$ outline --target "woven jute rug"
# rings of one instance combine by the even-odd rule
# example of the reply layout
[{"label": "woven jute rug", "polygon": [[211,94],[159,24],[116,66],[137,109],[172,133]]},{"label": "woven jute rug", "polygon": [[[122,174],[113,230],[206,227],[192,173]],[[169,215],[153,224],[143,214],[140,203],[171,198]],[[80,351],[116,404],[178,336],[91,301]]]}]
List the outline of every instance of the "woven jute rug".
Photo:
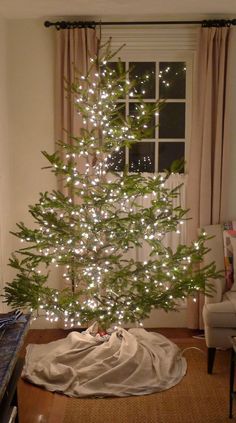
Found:
[{"label": "woven jute rug", "polygon": [[[63,413],[63,423],[218,423],[229,422],[228,414],[229,406],[229,375],[230,351],[218,351],[216,355],[216,360],[213,375],[207,375],[206,366],[207,361],[206,352],[198,349],[187,349],[184,354],[187,360],[188,366],[187,374],[179,384],[168,390],[158,393],[144,396],[120,398],[92,399],[66,398]],[[192,346],[193,342],[189,342],[182,345],[178,343],[181,349]],[[236,415],[236,404],[235,406],[235,417]]]}]

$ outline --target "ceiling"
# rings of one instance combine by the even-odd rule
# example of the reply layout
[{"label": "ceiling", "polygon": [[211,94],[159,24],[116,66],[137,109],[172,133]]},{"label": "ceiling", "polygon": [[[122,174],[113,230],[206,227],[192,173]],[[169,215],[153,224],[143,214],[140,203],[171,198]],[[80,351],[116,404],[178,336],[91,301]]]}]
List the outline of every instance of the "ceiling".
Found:
[{"label": "ceiling", "polygon": [[59,17],[95,17],[106,21],[108,16],[117,19],[121,16],[123,20],[136,20],[142,18],[142,20],[152,20],[156,18],[166,19],[168,17],[174,20],[180,18],[185,19],[212,17],[231,17],[236,14],[236,0],[146,0],[0,0],[0,15],[6,18],[13,19]]}]

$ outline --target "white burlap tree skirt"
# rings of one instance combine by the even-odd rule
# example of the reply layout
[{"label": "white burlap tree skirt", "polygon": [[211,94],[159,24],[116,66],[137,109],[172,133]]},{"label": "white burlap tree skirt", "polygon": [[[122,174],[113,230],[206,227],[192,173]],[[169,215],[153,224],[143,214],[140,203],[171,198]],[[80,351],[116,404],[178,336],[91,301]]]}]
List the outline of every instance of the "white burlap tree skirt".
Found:
[{"label": "white burlap tree skirt", "polygon": [[99,397],[114,396],[121,397],[133,395],[144,395],[168,389],[180,382],[186,372],[187,366],[186,361],[178,347],[172,342],[160,334],[147,331],[143,329],[131,329],[127,331],[120,328],[104,341],[100,336],[93,336],[89,330],[84,333],[72,332],[65,338],[48,344],[38,345],[30,344],[27,348],[26,359],[22,376],[29,381],[50,391],[60,392],[69,396],[78,397]]}]

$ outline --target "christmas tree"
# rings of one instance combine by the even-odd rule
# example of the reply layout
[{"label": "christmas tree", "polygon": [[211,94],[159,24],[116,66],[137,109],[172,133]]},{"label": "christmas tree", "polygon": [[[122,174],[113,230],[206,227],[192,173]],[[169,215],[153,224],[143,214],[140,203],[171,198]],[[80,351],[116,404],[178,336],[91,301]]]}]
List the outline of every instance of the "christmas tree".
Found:
[{"label": "christmas tree", "polygon": [[[101,327],[106,328],[113,324],[123,325],[128,322],[142,322],[154,307],[166,310],[176,309],[180,300],[199,291],[210,291],[206,281],[218,277],[214,263],[202,269],[198,266],[207,250],[205,246],[206,234],[202,233],[197,241],[190,246],[179,245],[176,251],[164,246],[163,239],[168,232],[177,231],[186,218],[187,211],[180,207],[173,207],[172,200],[179,195],[179,187],[169,191],[164,185],[170,174],[144,176],[140,172],[130,173],[126,165],[122,171],[117,171],[125,149],[140,141],[149,129],[150,117],[159,110],[163,103],[147,104],[138,96],[135,83],[130,81],[120,61],[115,68],[111,65],[113,55],[109,43],[99,50],[98,57],[92,59],[88,74],[79,76],[69,88],[73,94],[76,108],[83,120],[83,127],[79,134],[72,134],[70,143],[58,142],[58,151],[53,154],[43,153],[48,161],[51,170],[59,180],[64,189],[41,193],[37,204],[30,206],[29,211],[35,220],[35,228],[29,228],[23,223],[18,224],[18,231],[14,233],[25,245],[13,254],[9,265],[16,270],[16,276],[5,288],[5,301],[13,307],[28,309],[37,313],[43,312],[48,320],[55,321],[62,317],[68,327],[76,327],[92,321],[98,321]],[[62,290],[50,288],[47,283],[52,265],[61,268],[66,285]],[[137,97],[136,110],[131,116],[124,116],[118,100],[127,95]],[[126,254],[137,247],[142,248],[144,244],[150,247],[150,256],[143,262],[130,257]],[[154,197],[148,208],[143,208],[138,200],[153,193]],[[145,75],[144,84],[148,82],[149,76]]]}]

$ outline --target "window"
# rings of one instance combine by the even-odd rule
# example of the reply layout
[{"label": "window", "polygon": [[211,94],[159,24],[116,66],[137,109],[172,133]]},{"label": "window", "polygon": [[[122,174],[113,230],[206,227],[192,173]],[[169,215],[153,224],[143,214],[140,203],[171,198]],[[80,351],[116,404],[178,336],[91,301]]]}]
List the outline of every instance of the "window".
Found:
[{"label": "window", "polygon": [[[123,66],[128,71],[130,80],[142,79],[142,83],[138,82],[137,87],[137,94],[141,95],[144,102],[151,105],[158,99],[164,99],[165,104],[160,110],[158,114],[153,114],[144,137],[129,149],[122,149],[113,156],[111,168],[121,172],[126,164],[131,172],[160,172],[170,168],[172,162],[178,159],[187,161],[191,120],[191,100],[193,57],[196,33],[187,29],[152,29],[131,29],[122,36],[121,29],[117,28],[109,31],[113,41],[114,35],[114,50],[122,44],[126,42],[126,47],[118,53]],[[119,112],[126,116],[134,116],[138,103],[135,94],[131,97],[122,98],[118,99],[119,107]],[[112,62],[111,66],[114,70],[118,63]],[[144,42],[141,36],[143,30]],[[153,35],[158,32],[156,39]],[[157,45],[155,49],[154,41]],[[140,42],[140,50],[138,47]],[[182,171],[186,172],[186,168]]]},{"label": "window", "polygon": [[[197,37],[197,29],[193,27],[175,27],[166,25],[162,27],[158,26],[134,27],[102,27],[102,39],[105,43],[111,36],[114,52],[125,43],[125,47],[118,53],[127,70],[130,63],[134,64],[134,70],[138,73],[145,74],[145,69],[148,69],[152,76],[144,95],[145,102],[151,102],[159,98],[166,98],[165,107],[156,118],[160,125],[155,131],[154,136],[152,133],[144,139],[137,143],[131,150],[118,152],[114,160],[118,169],[122,170],[126,164],[134,169],[139,167],[145,172],[157,172],[167,168],[173,160],[184,156],[186,163],[184,171],[187,174],[187,169],[191,122],[192,84],[194,56],[196,51]],[[172,189],[181,185],[180,198],[174,200],[177,207],[180,203],[184,209],[185,205],[186,174],[179,175],[175,174],[168,179],[168,188]],[[180,234],[168,234],[165,240],[166,245],[170,246],[174,252],[177,245],[186,243],[186,226],[181,224]],[[119,106],[122,105],[123,113],[127,113],[135,107],[135,98],[119,99]],[[186,307],[186,301],[180,301],[179,311],[183,311],[183,314],[179,313],[181,325],[185,320],[184,310]],[[140,260],[146,260],[146,248],[139,248],[136,253]],[[164,318],[153,313],[151,318],[155,325],[158,318]],[[170,318],[171,324],[176,323],[176,315]],[[133,71],[131,77],[135,77],[135,71]]]}]

